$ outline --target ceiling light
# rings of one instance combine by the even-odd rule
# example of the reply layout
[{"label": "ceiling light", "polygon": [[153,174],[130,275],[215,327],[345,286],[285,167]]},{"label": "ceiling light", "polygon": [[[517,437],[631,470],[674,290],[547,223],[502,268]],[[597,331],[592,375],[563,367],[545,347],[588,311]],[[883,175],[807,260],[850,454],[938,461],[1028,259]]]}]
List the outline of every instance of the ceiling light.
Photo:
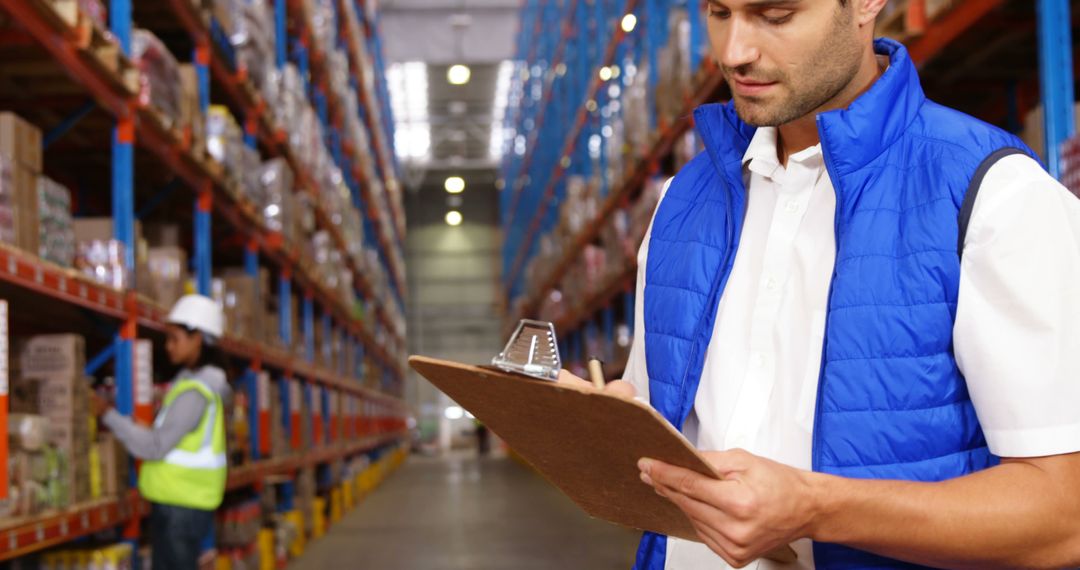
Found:
[{"label": "ceiling light", "polygon": [[628,33],[632,32],[635,28],[637,23],[637,18],[633,13],[625,15],[621,22],[621,26],[624,32]]},{"label": "ceiling light", "polygon": [[453,85],[464,85],[468,83],[471,77],[471,70],[467,65],[457,64],[450,67],[447,72],[447,78],[449,83]]},{"label": "ceiling light", "polygon": [[465,181],[460,176],[452,176],[447,178],[444,184],[444,187],[447,192],[451,194],[458,194],[464,191],[465,187]]},{"label": "ceiling light", "polygon": [[613,73],[610,67],[605,66],[605,67],[600,68],[599,72],[599,76],[602,81],[608,81],[613,77]]},{"label": "ceiling light", "polygon": [[462,214],[455,210],[451,210],[446,214],[445,219],[447,224],[452,227],[460,226],[463,220]]},{"label": "ceiling light", "polygon": [[464,418],[464,411],[461,407],[457,406],[451,406],[444,409],[444,416],[449,420],[458,420]]}]

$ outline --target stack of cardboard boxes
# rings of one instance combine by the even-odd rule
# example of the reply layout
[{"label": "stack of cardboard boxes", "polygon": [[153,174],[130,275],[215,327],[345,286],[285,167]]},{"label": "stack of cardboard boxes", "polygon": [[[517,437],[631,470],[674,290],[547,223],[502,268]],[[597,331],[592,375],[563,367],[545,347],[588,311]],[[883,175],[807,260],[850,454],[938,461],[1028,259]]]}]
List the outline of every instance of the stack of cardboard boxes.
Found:
[{"label": "stack of cardboard boxes", "polygon": [[67,489],[65,505],[92,499],[90,481],[90,453],[97,422],[90,412],[89,399],[91,387],[85,376],[85,342],[82,336],[70,334],[33,336],[23,341],[19,350],[18,377],[24,382],[37,382],[39,412],[48,422],[47,439],[67,461],[66,480],[59,482]]},{"label": "stack of cardboard boxes", "polygon": [[42,139],[40,129],[10,112],[2,112],[0,116],[0,241],[13,245],[36,255],[39,249],[38,200],[38,180],[42,171]]}]

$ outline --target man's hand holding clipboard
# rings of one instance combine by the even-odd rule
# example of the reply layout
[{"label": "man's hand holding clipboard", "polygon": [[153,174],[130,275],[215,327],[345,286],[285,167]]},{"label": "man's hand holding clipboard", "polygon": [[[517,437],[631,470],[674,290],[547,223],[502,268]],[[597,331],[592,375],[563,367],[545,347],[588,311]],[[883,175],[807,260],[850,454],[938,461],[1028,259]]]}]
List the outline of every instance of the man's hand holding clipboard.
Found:
[{"label": "man's hand holding clipboard", "polygon": [[[513,372],[413,356],[409,365],[490,428],[548,480],[592,516],[624,526],[709,544],[716,534],[713,526],[682,509],[674,492],[678,478],[695,481],[698,489],[708,488],[708,484],[742,485],[735,481],[723,481],[719,471],[652,407],[636,399],[628,383],[614,382],[601,389],[565,373],[542,379]],[[772,537],[778,548],[768,550],[766,540],[756,540],[737,553],[744,556],[763,548],[757,556],[783,562],[795,561],[795,554],[779,535]],[[648,457],[653,486],[644,484],[638,462]],[[659,484],[671,473],[673,487]],[[689,494],[679,492],[678,496],[690,498]]]}]

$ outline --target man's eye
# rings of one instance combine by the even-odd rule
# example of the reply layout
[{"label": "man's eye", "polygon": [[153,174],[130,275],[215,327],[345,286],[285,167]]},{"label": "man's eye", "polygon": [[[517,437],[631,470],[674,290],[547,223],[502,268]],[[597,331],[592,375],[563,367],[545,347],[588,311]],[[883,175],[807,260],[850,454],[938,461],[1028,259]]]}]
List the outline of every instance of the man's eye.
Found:
[{"label": "man's eye", "polygon": [[794,12],[790,10],[773,9],[762,12],[762,18],[768,23],[772,25],[780,25],[786,23],[791,20]]},{"label": "man's eye", "polygon": [[723,19],[728,19],[730,16],[730,10],[710,6],[708,10],[708,14],[710,18]]}]

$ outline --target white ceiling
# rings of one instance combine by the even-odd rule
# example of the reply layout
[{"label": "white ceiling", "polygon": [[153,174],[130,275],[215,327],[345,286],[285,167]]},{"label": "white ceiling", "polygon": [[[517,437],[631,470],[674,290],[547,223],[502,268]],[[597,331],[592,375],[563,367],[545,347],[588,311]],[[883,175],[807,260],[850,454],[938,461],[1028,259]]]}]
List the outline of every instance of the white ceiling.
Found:
[{"label": "white ceiling", "polygon": [[[386,57],[389,62],[423,61],[433,65],[448,65],[464,61],[471,64],[490,64],[513,58],[521,4],[515,0],[385,0],[380,4],[382,33]],[[458,22],[464,24],[459,34]]]}]

